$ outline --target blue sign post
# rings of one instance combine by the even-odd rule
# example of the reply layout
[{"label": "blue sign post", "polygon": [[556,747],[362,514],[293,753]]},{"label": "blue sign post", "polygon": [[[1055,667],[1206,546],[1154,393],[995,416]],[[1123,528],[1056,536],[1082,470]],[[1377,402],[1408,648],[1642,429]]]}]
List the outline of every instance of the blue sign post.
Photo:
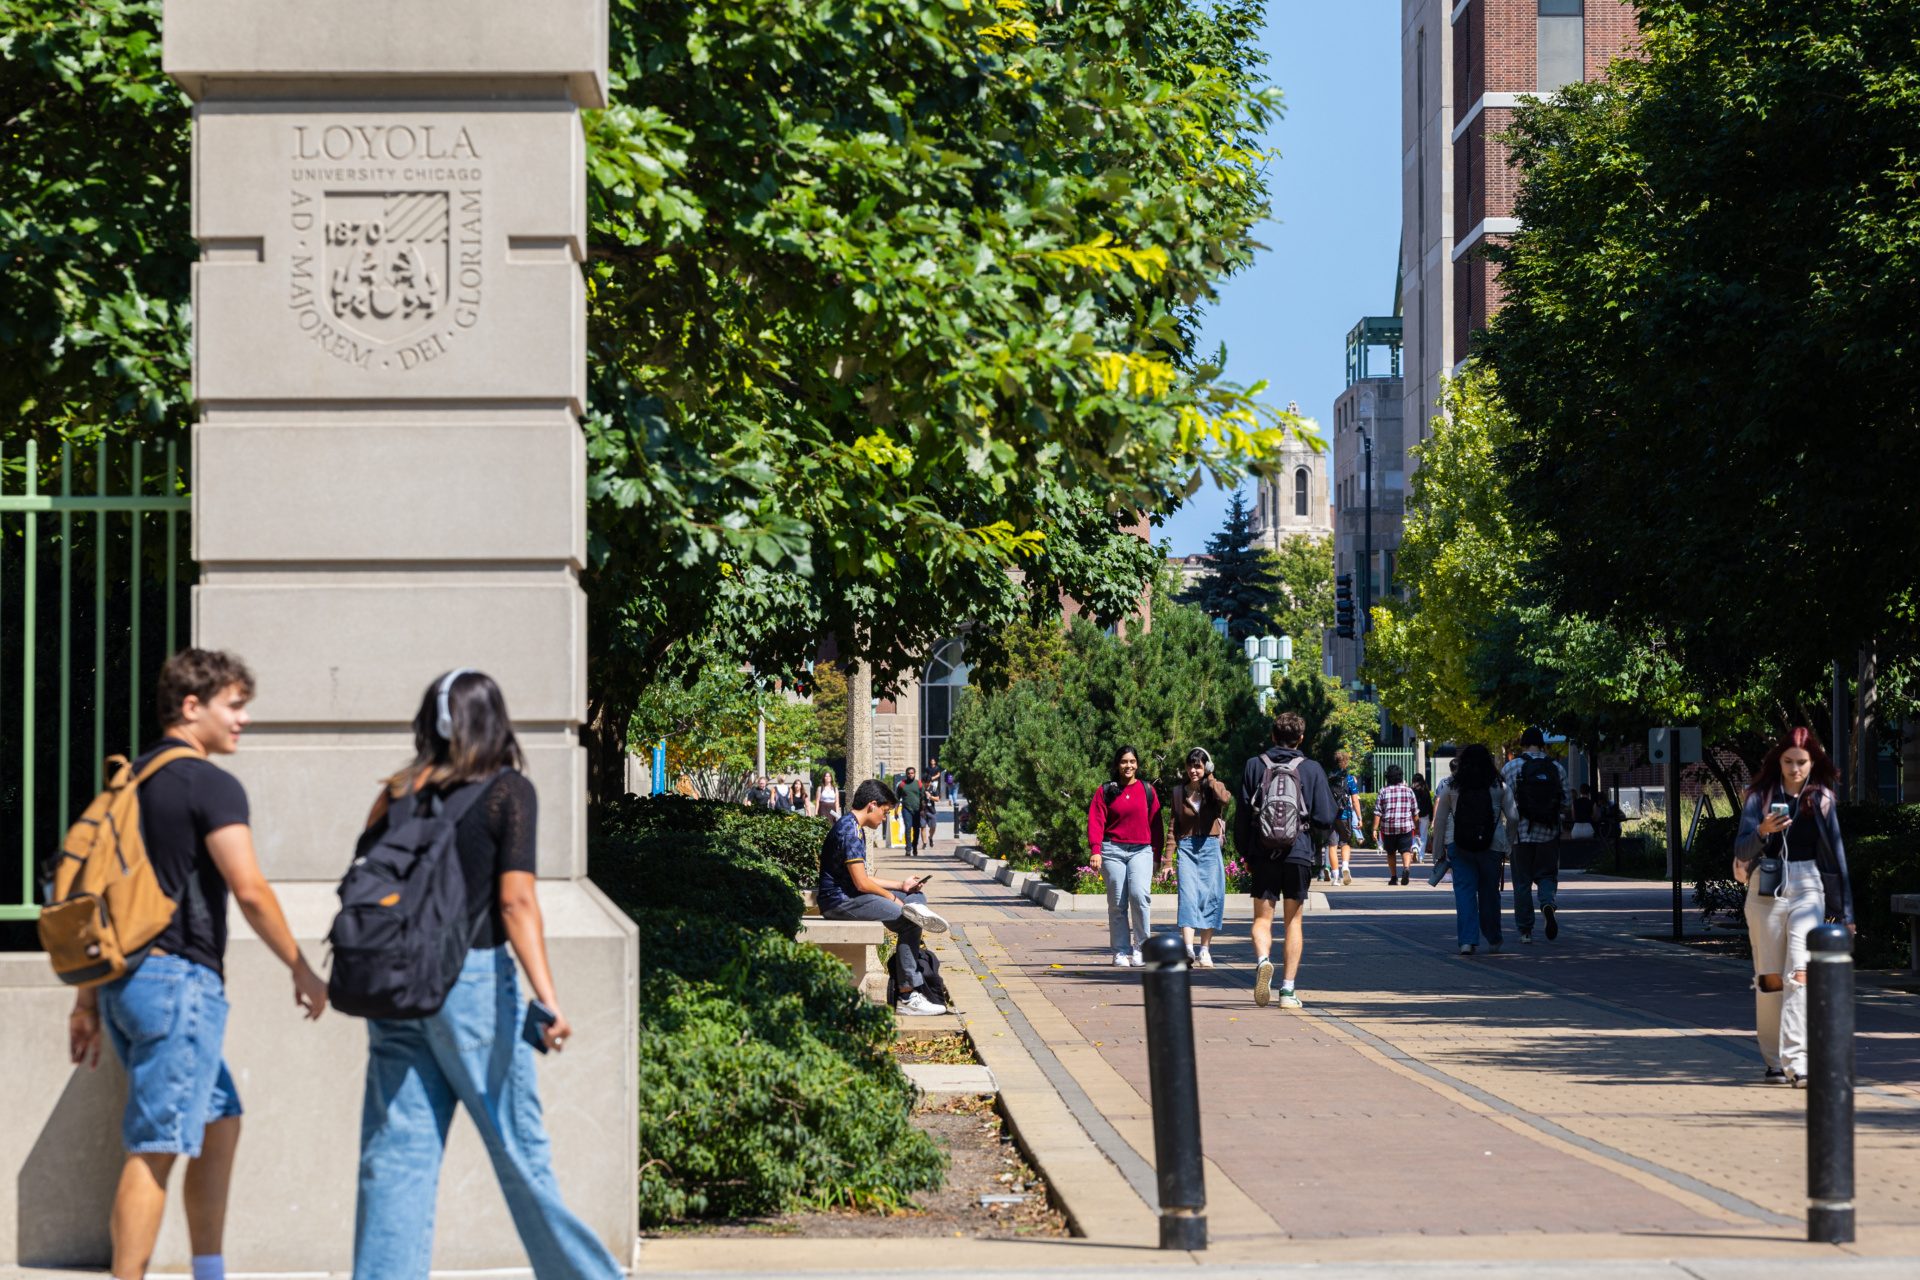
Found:
[{"label": "blue sign post", "polygon": [[651,774],[651,794],[663,794],[668,790],[666,782],[666,740],[663,738],[656,743],[652,751]]}]

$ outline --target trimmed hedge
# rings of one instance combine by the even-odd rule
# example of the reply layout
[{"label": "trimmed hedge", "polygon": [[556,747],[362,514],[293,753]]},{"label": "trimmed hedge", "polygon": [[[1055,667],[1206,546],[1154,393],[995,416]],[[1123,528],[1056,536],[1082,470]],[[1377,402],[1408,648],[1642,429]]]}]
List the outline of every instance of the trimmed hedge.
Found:
[{"label": "trimmed hedge", "polygon": [[648,1227],[683,1218],[774,1214],[809,1206],[897,1207],[915,1192],[940,1186],[947,1158],[936,1142],[912,1126],[913,1089],[888,1052],[894,1029],[892,1011],[867,1001],[849,984],[843,963],[793,938],[800,924],[799,886],[812,884],[827,823],[820,819],[675,797],[629,797],[595,812],[593,865],[595,882],[639,924],[642,945],[640,1079],[640,1217]]}]

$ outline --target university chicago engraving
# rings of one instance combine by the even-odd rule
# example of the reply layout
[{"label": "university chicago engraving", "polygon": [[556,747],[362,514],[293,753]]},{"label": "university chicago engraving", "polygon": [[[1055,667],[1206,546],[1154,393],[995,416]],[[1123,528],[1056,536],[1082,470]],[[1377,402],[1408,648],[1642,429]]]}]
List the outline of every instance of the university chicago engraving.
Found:
[{"label": "university chicago engraving", "polygon": [[292,125],[288,216],[292,236],[288,304],[300,332],[323,354],[356,369],[407,372],[439,359],[479,320],[485,282],[483,243],[484,193],[482,155],[469,127],[425,124]]}]

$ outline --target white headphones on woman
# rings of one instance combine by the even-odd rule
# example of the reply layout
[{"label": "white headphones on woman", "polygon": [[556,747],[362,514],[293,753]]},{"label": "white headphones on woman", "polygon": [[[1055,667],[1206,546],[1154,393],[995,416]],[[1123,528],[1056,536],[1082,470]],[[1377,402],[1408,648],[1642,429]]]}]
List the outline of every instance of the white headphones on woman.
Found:
[{"label": "white headphones on woman", "polygon": [[459,676],[476,670],[471,668],[458,668],[448,673],[439,684],[437,692],[437,716],[436,729],[441,738],[450,743],[453,727],[450,705],[450,692],[455,681]]}]

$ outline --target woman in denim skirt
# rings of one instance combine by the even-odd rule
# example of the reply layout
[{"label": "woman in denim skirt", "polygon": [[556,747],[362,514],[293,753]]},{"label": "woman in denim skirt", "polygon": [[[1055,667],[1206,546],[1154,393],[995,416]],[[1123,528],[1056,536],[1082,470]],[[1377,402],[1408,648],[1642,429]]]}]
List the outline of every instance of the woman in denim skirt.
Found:
[{"label": "woman in denim skirt", "polygon": [[1211,757],[1204,749],[1194,748],[1185,759],[1185,780],[1175,788],[1173,799],[1173,832],[1178,858],[1178,921],[1191,963],[1197,968],[1213,968],[1210,941],[1223,922],[1226,887],[1222,848],[1226,811],[1231,802],[1231,792],[1214,777]]},{"label": "woman in denim skirt", "polygon": [[369,1021],[369,1056],[364,1099],[354,1249],[354,1280],[426,1280],[432,1256],[435,1198],[446,1136],[456,1105],[466,1108],[481,1137],[537,1280],[614,1280],[624,1274],[604,1244],[563,1202],[553,1171],[537,1086],[535,1048],[522,1033],[529,1009],[519,989],[518,968],[550,1017],[539,1034],[545,1051],[562,1051],[572,1034],[550,971],[535,885],[536,795],[521,769],[523,760],[501,692],[487,675],[463,668],[429,685],[414,722],[416,760],[392,777],[376,803],[362,847],[380,838],[389,801],[413,792],[417,803],[477,786],[483,790],[456,823],[456,844],[467,886],[472,943],[462,972],[442,1007],[428,1018]]}]

